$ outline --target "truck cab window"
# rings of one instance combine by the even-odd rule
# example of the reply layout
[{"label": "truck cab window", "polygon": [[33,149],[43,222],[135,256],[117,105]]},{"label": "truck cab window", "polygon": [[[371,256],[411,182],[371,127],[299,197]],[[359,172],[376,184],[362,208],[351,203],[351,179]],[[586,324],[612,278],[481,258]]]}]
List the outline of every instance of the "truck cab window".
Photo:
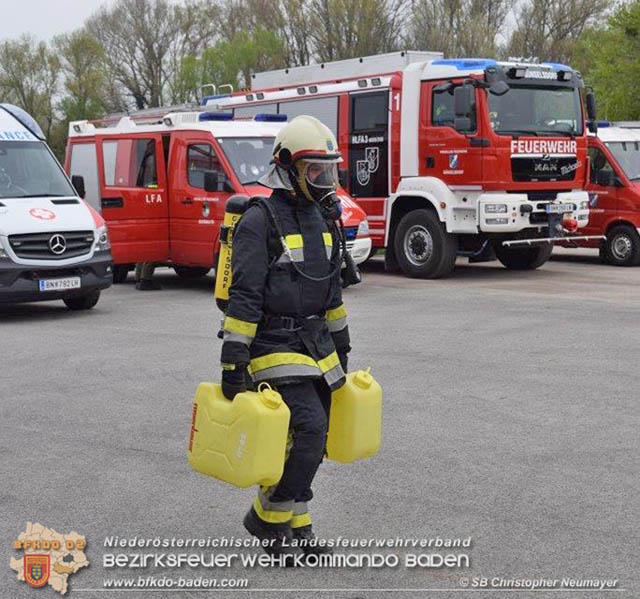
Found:
[{"label": "truck cab window", "polygon": [[[441,93],[432,92],[432,111],[431,118],[432,126],[444,126],[453,127],[455,118],[453,89]],[[474,104],[471,114],[471,132],[476,131],[476,108]]]},{"label": "truck cab window", "polygon": [[603,152],[597,148],[589,148],[590,168],[590,181],[596,185],[605,186],[615,186],[615,182],[616,178],[615,171]]},{"label": "truck cab window", "polygon": [[217,156],[213,147],[209,144],[197,144],[188,146],[187,155],[187,173],[189,186],[204,189],[204,180],[206,172],[212,172],[224,175],[224,170]]},{"label": "truck cab window", "polygon": [[158,184],[155,139],[121,139],[112,141],[104,141],[102,145],[103,155],[103,166],[106,186],[130,187],[157,188]]}]

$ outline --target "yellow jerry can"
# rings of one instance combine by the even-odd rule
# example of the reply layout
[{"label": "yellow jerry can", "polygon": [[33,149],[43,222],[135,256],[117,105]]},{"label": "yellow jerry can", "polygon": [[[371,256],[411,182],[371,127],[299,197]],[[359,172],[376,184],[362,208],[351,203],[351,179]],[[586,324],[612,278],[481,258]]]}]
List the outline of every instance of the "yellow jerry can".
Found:
[{"label": "yellow jerry can", "polygon": [[375,456],[378,452],[381,444],[382,391],[380,386],[369,372],[361,370],[347,374],[345,385],[332,393],[332,397],[327,442],[327,454],[329,459],[344,463],[349,463],[359,459]]},{"label": "yellow jerry can", "polygon": [[226,400],[219,384],[203,382],[199,385],[194,400],[188,452],[188,462],[194,470],[243,488],[255,485],[273,485],[279,481],[283,471],[290,416],[290,410],[279,394],[265,383],[260,385],[258,392],[247,391],[236,395],[233,401]]}]

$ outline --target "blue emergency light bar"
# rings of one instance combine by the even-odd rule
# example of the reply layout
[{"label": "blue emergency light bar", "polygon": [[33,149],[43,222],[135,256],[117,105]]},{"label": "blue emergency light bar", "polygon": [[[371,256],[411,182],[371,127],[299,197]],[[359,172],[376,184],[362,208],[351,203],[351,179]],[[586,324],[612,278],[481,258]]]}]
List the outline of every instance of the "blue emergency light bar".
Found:
[{"label": "blue emergency light bar", "polygon": [[199,115],[199,121],[226,121],[233,120],[233,113],[217,112],[204,112]]},{"label": "blue emergency light bar", "polygon": [[259,113],[254,116],[254,121],[275,122],[283,122],[287,121],[287,114],[277,114]]}]

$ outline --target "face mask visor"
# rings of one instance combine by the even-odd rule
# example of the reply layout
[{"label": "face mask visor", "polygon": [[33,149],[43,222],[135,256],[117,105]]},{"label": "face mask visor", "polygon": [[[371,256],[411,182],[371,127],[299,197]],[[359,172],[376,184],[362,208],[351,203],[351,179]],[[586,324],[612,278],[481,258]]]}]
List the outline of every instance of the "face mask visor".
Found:
[{"label": "face mask visor", "polygon": [[327,191],[336,189],[338,185],[338,171],[336,162],[320,161],[308,161],[305,170],[305,176],[306,182],[310,189],[325,190]]}]

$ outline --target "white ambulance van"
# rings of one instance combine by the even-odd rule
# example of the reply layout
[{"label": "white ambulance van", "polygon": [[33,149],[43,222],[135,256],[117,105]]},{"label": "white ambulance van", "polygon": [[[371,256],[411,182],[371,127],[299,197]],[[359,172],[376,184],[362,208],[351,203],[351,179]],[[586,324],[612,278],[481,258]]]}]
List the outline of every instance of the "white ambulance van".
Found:
[{"label": "white ambulance van", "polygon": [[46,143],[44,134],[33,118],[21,109],[13,105],[0,103],[0,304],[49,300],[62,300],[71,310],[84,310],[92,308],[98,302],[100,291],[112,285],[112,260],[106,226],[101,216],[83,200],[83,180],[79,178],[72,184]]}]

